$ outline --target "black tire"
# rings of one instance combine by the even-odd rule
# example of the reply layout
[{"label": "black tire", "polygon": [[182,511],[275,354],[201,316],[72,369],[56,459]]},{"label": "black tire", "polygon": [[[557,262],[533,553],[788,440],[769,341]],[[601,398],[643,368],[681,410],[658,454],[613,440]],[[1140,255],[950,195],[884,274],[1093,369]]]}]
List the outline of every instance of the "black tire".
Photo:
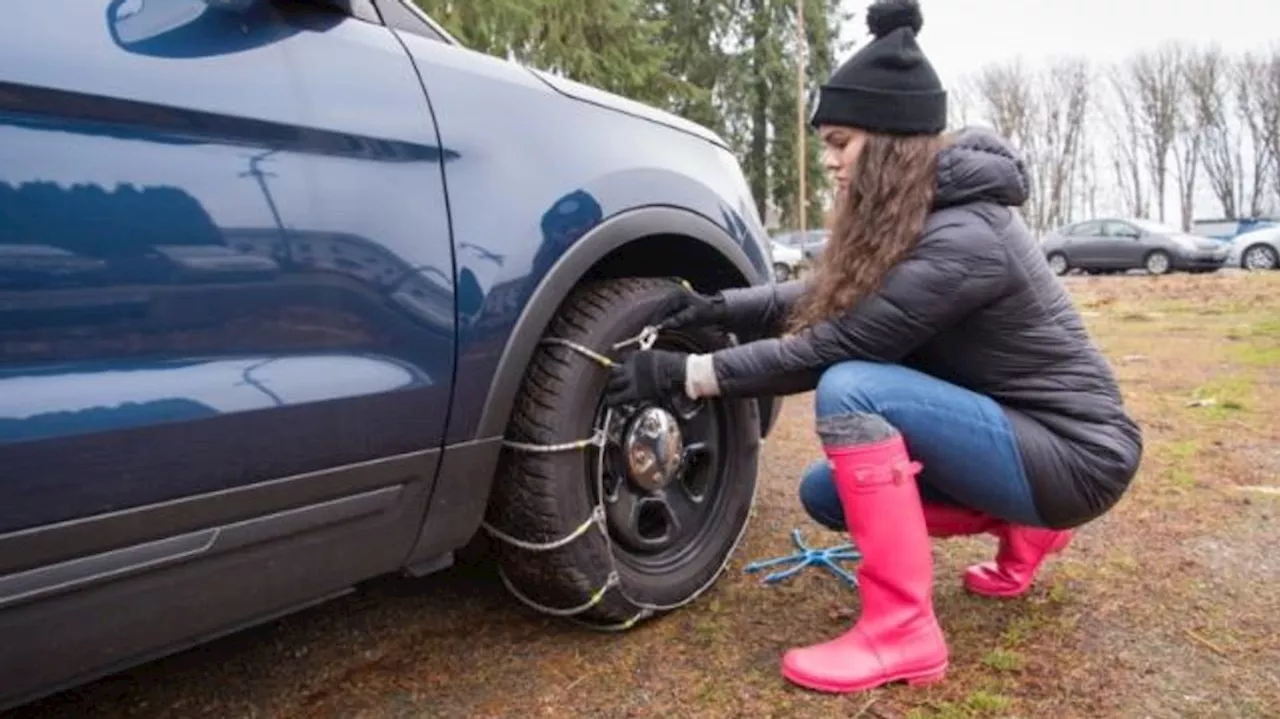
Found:
[{"label": "black tire", "polygon": [[1172,257],[1166,252],[1162,250],[1153,250],[1146,255],[1143,260],[1143,268],[1148,274],[1155,275],[1161,275],[1168,274],[1173,271]]},{"label": "black tire", "polygon": [[1059,252],[1055,252],[1048,255],[1046,259],[1051,271],[1058,276],[1066,275],[1070,271],[1071,267],[1065,255]]},{"label": "black tire", "polygon": [[[744,533],[756,490],[760,423],[756,401],[737,399],[710,402],[718,432],[715,494],[708,493],[708,522],[694,531],[687,547],[662,566],[646,566],[595,528],[562,548],[535,552],[495,540],[498,564],[510,585],[526,598],[549,608],[567,609],[585,604],[616,570],[621,588],[610,590],[599,603],[574,618],[592,623],[614,624],[634,619],[641,609],[630,600],[669,608],[687,601],[716,580]],[[504,449],[487,518],[490,526],[524,541],[546,543],[565,537],[582,524],[596,506],[596,448],[546,454]],[[601,365],[569,347],[543,344],[531,360],[506,436],[516,442],[551,445],[592,436],[609,372]],[[654,279],[625,279],[600,282],[579,288],[563,305],[547,333],[615,357],[623,356],[606,349],[638,333],[661,302],[673,293],[686,291],[674,282]],[[709,350],[728,344],[721,334],[706,331],[664,332],[655,347],[691,351]]]},{"label": "black tire", "polygon": [[784,282],[791,279],[791,269],[787,264],[780,262],[773,264],[775,277],[778,282]]}]

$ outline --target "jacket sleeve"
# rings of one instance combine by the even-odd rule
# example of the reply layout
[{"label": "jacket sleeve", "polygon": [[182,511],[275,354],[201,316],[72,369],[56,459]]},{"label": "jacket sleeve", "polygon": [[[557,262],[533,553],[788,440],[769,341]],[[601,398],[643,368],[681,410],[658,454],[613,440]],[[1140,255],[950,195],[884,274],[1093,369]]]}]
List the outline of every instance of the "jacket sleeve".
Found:
[{"label": "jacket sleeve", "polygon": [[734,288],[723,291],[728,327],[736,332],[750,336],[769,336],[780,332],[788,315],[807,287],[810,280],[804,279],[742,288]]},{"label": "jacket sleeve", "polygon": [[879,289],[842,315],[819,323],[798,334],[756,341],[714,352],[712,359],[717,389],[720,395],[757,396],[806,391],[815,387],[823,369],[844,360],[860,360],[895,363],[908,356],[935,335],[960,321],[967,315],[1001,295],[1008,282],[1009,265],[1004,248],[989,225],[940,227],[929,233],[906,258],[887,273]]}]

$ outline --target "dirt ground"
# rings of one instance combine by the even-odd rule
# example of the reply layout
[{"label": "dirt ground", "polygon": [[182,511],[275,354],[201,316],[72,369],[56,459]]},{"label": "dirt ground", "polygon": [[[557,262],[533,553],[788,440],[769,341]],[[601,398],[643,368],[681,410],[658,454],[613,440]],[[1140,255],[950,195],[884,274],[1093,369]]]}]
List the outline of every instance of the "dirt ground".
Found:
[{"label": "dirt ground", "polygon": [[778,658],[788,646],[822,640],[843,631],[856,615],[856,595],[829,575],[814,571],[772,587],[741,571],[746,562],[787,552],[793,527],[816,545],[843,541],[806,520],[795,498],[796,477],[820,449],[811,433],[811,399],[793,398],[765,452],[758,505],[747,539],[724,578],[696,604],[625,634],[592,634],[524,610],[486,571],[458,569],[421,581],[385,579],[323,606],[45,700],[15,714],[34,717],[308,717],[838,717],[1280,717],[1280,332],[1280,273],[1260,275],[1225,272],[1207,276],[1071,278],[1067,281],[1098,340],[1116,366],[1127,400],[1147,433],[1144,466],[1129,495],[1112,514],[1086,527],[1069,550],[1048,565],[1034,591],[1025,599],[1003,602],[970,597],[959,586],[964,565],[992,554],[993,539],[973,538],[936,543],[936,605],[952,650],[949,679],[927,688],[895,687],[849,697],[826,697],[791,688],[778,676]]}]

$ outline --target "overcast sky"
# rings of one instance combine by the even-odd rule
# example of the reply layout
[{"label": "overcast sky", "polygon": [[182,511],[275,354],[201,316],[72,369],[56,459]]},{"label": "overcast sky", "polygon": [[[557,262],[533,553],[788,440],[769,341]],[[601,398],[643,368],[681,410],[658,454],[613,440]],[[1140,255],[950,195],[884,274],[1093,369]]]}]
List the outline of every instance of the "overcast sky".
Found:
[{"label": "overcast sky", "polygon": [[[1166,0],[1160,3],[1155,0],[920,0],[925,20],[919,42],[945,84],[949,87],[991,63],[1022,59],[1034,66],[1064,55],[1084,56],[1096,64],[1112,63],[1171,40],[1182,40],[1205,44],[1215,43],[1232,54],[1280,45],[1280,0]],[[870,39],[865,23],[865,10],[870,0],[843,0],[847,9],[858,14],[842,31],[841,37],[861,45]],[[1205,183],[1200,183],[1195,203],[1197,216],[1213,216],[1221,210]],[[1172,175],[1165,203],[1166,217],[1176,217],[1178,200]],[[1120,211],[1113,193],[1106,193],[1099,211]],[[1097,135],[1094,142],[1105,142],[1105,135]]]},{"label": "overcast sky", "polygon": [[[1059,54],[1079,53],[1099,62],[1121,59],[1136,50],[1174,39],[1221,43],[1224,49],[1256,49],[1280,38],[1280,0],[1218,0],[1193,2],[1186,0],[952,0],[920,0],[925,22],[919,42],[946,83],[989,63],[1021,56],[1035,63]],[[846,0],[847,8],[859,12],[843,35],[860,43],[868,39],[863,11],[869,3],[865,0]]]}]

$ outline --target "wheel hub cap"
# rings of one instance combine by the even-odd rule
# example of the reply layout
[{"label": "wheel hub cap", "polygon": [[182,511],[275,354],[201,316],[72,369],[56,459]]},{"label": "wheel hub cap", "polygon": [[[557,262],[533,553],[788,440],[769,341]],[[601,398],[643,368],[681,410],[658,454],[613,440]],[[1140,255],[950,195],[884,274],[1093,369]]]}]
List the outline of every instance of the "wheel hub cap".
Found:
[{"label": "wheel hub cap", "polygon": [[1273,261],[1271,254],[1266,248],[1253,248],[1246,255],[1246,266],[1250,269],[1269,269]]},{"label": "wheel hub cap", "polygon": [[657,491],[665,487],[678,475],[683,459],[683,439],[675,417],[664,409],[650,406],[638,414],[632,422],[625,436],[624,447],[629,480],[638,487],[651,492]]}]

